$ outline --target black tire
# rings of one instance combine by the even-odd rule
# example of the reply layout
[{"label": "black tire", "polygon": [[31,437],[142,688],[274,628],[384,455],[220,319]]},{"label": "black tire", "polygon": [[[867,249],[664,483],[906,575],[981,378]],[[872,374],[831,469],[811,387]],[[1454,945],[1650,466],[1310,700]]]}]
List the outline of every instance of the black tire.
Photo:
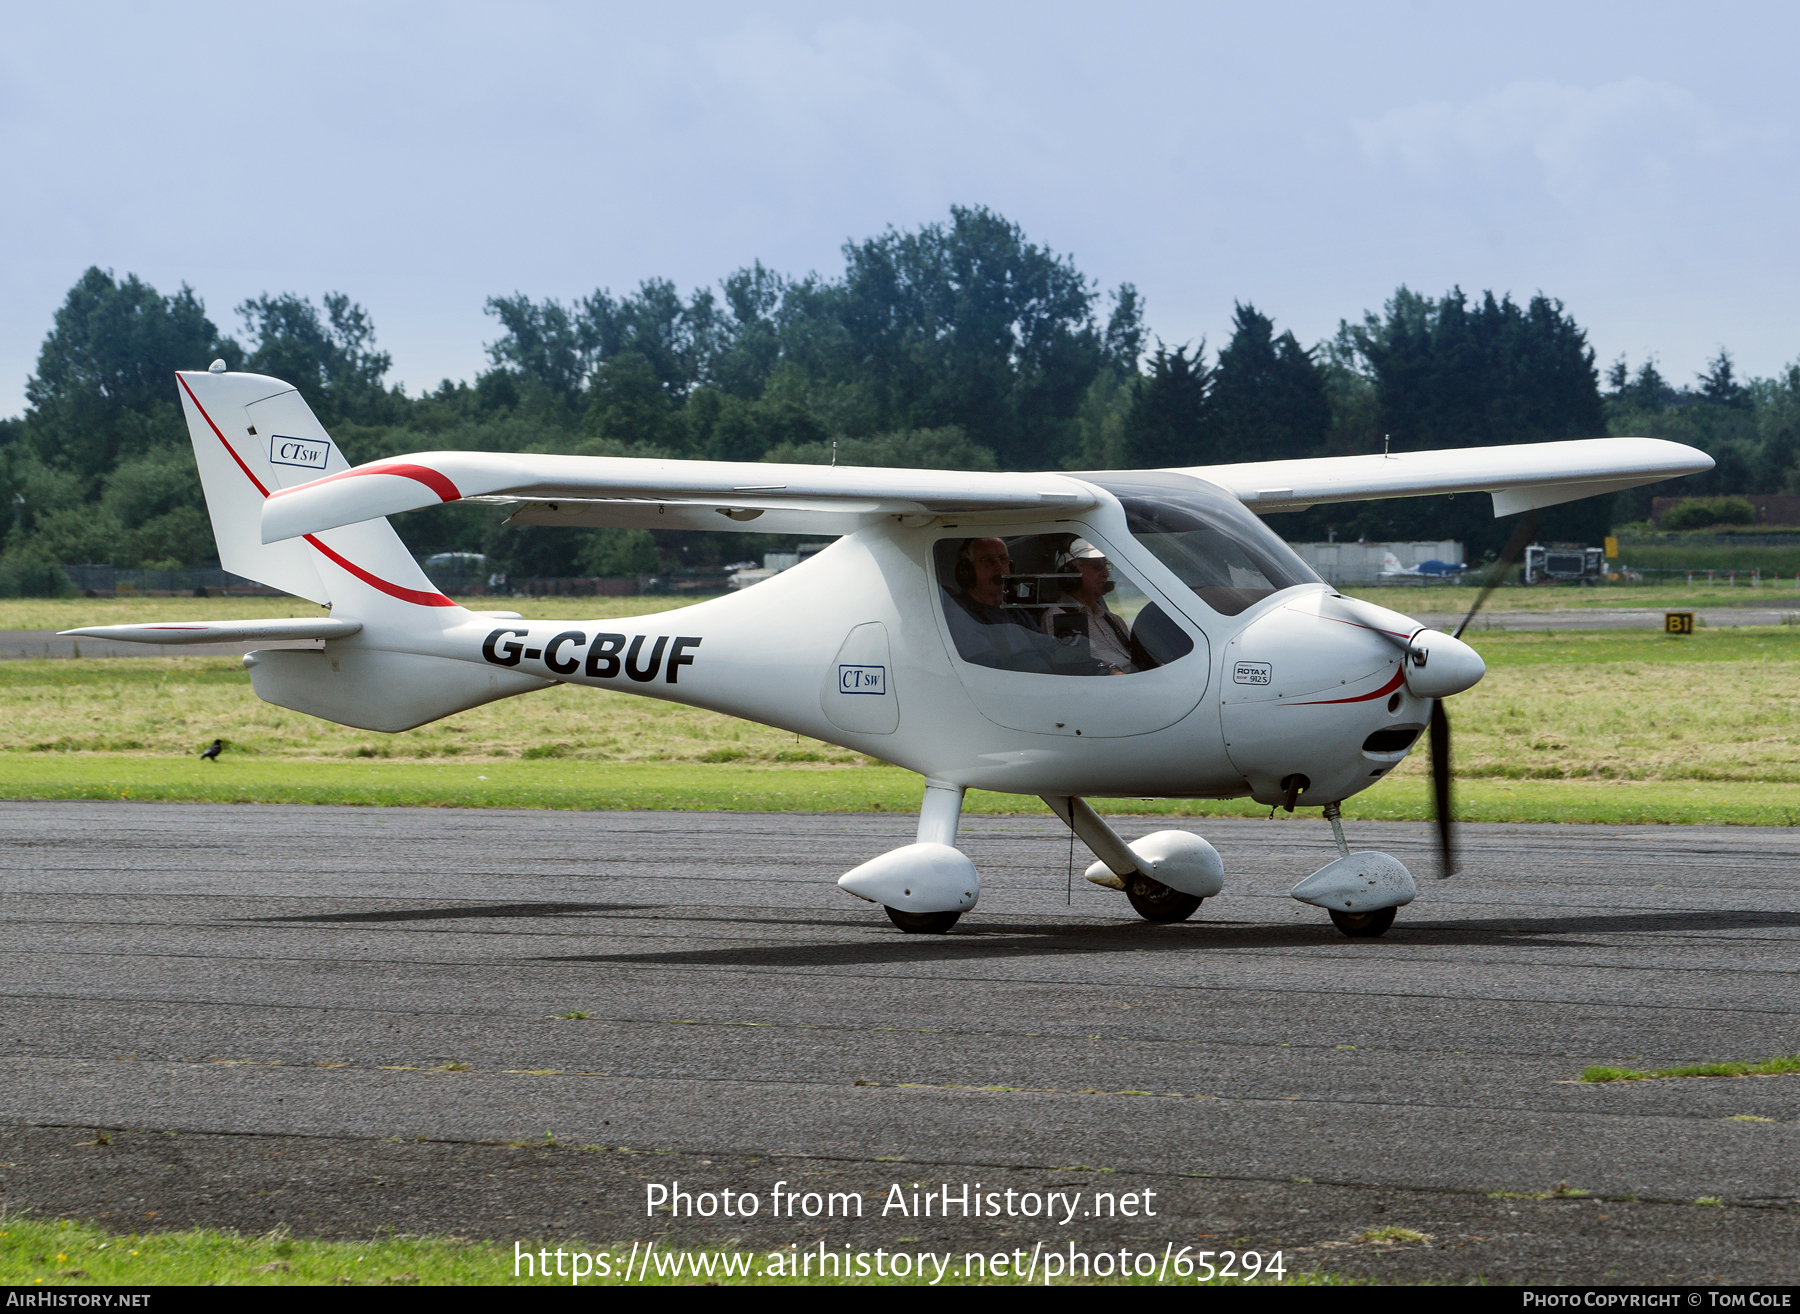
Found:
[{"label": "black tire", "polygon": [[905,912],[884,904],[885,910],[893,923],[902,931],[911,934],[942,934],[948,932],[957,922],[961,915],[960,911],[917,913]]},{"label": "black tire", "polygon": [[1355,938],[1372,938],[1381,936],[1392,926],[1397,910],[1394,906],[1367,913],[1352,913],[1334,909],[1328,910],[1334,923],[1344,935]]},{"label": "black tire", "polygon": [[1150,921],[1171,923],[1187,920],[1198,910],[1202,902],[1200,897],[1185,894],[1144,875],[1136,874],[1126,880],[1126,893],[1131,905],[1141,916]]}]

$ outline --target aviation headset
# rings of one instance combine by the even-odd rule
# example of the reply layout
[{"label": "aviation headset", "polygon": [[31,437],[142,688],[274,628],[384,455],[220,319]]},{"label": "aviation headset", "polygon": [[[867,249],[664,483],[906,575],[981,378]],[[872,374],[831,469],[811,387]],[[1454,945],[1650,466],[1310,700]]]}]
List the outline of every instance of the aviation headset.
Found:
[{"label": "aviation headset", "polygon": [[963,541],[957,552],[954,569],[954,578],[958,586],[966,591],[974,586],[976,582],[975,570],[972,561],[973,545],[982,539],[970,538]]}]

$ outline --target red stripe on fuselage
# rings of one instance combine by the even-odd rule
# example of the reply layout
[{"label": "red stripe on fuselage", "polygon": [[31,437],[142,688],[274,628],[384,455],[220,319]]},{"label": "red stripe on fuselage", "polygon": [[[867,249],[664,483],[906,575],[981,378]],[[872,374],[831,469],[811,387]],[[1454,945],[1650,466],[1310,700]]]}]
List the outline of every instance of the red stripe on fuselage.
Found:
[{"label": "red stripe on fuselage", "polygon": [[1404,663],[1402,663],[1388,682],[1380,688],[1370,693],[1348,698],[1332,700],[1314,700],[1307,702],[1288,703],[1287,706],[1311,705],[1327,705],[1369,701],[1391,693],[1399,688],[1404,680]]},{"label": "red stripe on fuselage", "polygon": [[1386,634],[1408,639],[1418,630],[1404,631],[1386,630],[1357,621],[1344,619],[1339,617],[1327,616],[1321,613],[1307,612],[1290,605],[1285,609],[1304,615],[1308,615],[1321,620],[1327,620],[1376,633]]},{"label": "red stripe on fuselage", "polygon": [[[314,536],[309,534],[303,536],[306,541],[336,564],[362,581],[399,600],[422,606],[453,607],[458,605],[440,593],[428,593],[391,583],[357,566],[327,546]],[[176,380],[241,470],[266,500],[270,495],[269,491],[239,456],[178,372]]]}]

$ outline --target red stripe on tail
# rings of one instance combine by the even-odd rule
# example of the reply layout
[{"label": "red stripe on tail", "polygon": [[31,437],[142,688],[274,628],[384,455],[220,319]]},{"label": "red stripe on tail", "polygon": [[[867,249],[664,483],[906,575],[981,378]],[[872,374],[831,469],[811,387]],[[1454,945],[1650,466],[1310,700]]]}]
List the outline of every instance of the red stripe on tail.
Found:
[{"label": "red stripe on tail", "polygon": [[400,600],[422,606],[453,607],[459,604],[439,593],[409,589],[382,579],[356,565],[326,545],[312,534],[302,536],[306,541],[344,570],[366,583]]},{"label": "red stripe on tail", "polygon": [[287,489],[278,490],[268,496],[276,498],[347,478],[375,474],[386,474],[410,478],[428,487],[446,503],[460,500],[462,495],[451,480],[440,472],[421,465],[406,463],[381,464],[377,463],[342,472]]},{"label": "red stripe on tail", "polygon": [[[458,605],[440,593],[415,590],[386,581],[351,562],[309,533],[304,539],[337,565],[360,580],[397,599],[421,606],[454,607]],[[244,462],[178,372],[177,381],[232,458],[265,500],[270,497],[269,491]],[[460,497],[448,480],[430,471],[456,494],[444,500],[455,500]],[[425,467],[404,467],[405,470],[421,470]],[[404,470],[388,471],[400,474]]]}]

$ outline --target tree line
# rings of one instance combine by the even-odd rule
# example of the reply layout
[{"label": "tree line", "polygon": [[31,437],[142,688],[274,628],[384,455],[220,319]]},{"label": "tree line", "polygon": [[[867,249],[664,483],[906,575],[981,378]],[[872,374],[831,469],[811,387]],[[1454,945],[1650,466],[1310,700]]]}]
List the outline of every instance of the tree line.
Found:
[{"label": "tree line", "polygon": [[[59,562],[176,566],[205,563],[215,551],[170,374],[218,359],[295,383],[353,462],[441,448],[972,469],[1097,469],[1183,465],[1537,441],[1631,432],[1685,440],[1714,454],[1720,468],[1681,490],[1715,494],[1795,488],[1800,366],[1775,379],[1738,380],[1723,349],[1695,384],[1675,387],[1650,362],[1614,364],[1603,382],[1584,331],[1556,299],[1397,293],[1382,307],[1309,347],[1251,303],[1238,303],[1225,345],[1165,342],[1148,331],[1143,299],[1130,282],[1104,293],[1069,258],[1029,241],[1018,225],[980,207],[953,209],[947,221],[845,244],[841,274],[788,276],[754,263],[685,296],[666,278],[567,302],[516,293],[487,301],[496,329],[482,373],[411,396],[387,381],[392,366],[366,310],[346,295],[265,294],[237,306],[238,337],[221,332],[189,286],[164,295],[135,276],[88,269],[56,312],[18,418],[0,421],[0,495],[13,513],[0,550],[0,591],[52,587]],[[415,552],[480,551],[513,576],[626,575],[711,567],[747,552],[742,535],[503,528],[495,508],[452,506],[395,518]],[[1482,496],[1327,507],[1276,517],[1286,537],[1462,538],[1477,560],[1506,538]],[[1577,503],[1550,513],[1544,536],[1595,541],[1616,520],[1642,519],[1654,489]]]}]

